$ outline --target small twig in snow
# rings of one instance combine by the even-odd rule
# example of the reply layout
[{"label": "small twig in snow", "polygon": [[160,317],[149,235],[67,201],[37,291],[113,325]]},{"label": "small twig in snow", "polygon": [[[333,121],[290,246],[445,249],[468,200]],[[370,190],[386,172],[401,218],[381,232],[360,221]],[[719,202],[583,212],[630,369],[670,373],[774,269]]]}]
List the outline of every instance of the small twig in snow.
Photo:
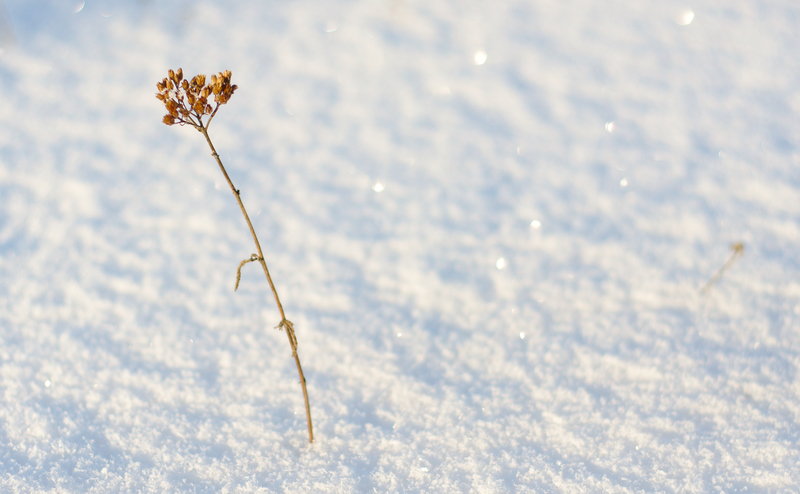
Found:
[{"label": "small twig in snow", "polygon": [[725,263],[703,287],[700,291],[700,295],[705,295],[710,289],[722,276],[738,258],[743,255],[744,247],[744,243],[738,242],[731,245],[731,249],[733,253],[729,259]]}]

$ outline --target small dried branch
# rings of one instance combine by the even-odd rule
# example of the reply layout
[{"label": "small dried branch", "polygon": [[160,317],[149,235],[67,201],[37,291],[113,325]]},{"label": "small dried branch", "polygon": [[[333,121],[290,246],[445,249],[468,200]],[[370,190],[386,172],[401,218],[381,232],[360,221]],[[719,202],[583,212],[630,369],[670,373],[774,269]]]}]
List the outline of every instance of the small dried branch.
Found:
[{"label": "small dried branch", "polygon": [[237,269],[237,273],[235,287],[234,291],[237,291],[240,282],[241,274],[241,269],[246,263],[258,261],[263,260],[256,254],[252,254],[250,258],[241,261]]},{"label": "small dried branch", "polygon": [[737,259],[743,255],[744,247],[744,243],[738,242],[731,245],[731,249],[733,252],[730,258],[725,263],[700,290],[700,295],[705,295],[711,288],[723,275]]},{"label": "small dried branch", "polygon": [[[310,443],[314,441],[312,422],[306,382],[297,351],[297,341],[293,325],[286,317],[276,289],[266,264],[260,244],[249,216],[241,199],[240,191],[233,184],[208,134],[208,126],[221,106],[227,103],[237,88],[231,81],[231,71],[226,71],[210,77],[210,83],[206,85],[206,75],[196,75],[191,81],[184,79],[182,68],[175,71],[169,70],[168,77],[157,83],[158,92],[155,96],[163,102],[168,112],[161,120],[167,125],[190,125],[204,136],[210,149],[238,204],[253,238],[257,252],[241,262],[237,270],[235,292],[238,288],[243,265],[249,262],[259,262],[268,281],[282,320],[277,327],[286,330],[298,372],[304,397]],[[207,99],[214,95],[214,107]]]}]

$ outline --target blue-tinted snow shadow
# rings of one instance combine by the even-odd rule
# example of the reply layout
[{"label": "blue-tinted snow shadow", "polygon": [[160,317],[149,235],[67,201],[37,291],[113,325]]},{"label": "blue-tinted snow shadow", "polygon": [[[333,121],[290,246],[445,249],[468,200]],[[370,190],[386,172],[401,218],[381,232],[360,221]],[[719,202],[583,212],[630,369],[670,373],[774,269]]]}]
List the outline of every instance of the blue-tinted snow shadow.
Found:
[{"label": "blue-tinted snow shadow", "polygon": [[[132,448],[124,446],[129,441],[141,441],[140,437],[125,437],[132,432],[136,434],[137,425],[121,429],[111,414],[102,416],[95,410],[89,409],[82,403],[64,399],[54,399],[45,394],[39,399],[35,406],[47,420],[51,439],[54,443],[63,445],[63,451],[51,453],[44,461],[27,461],[30,467],[20,470],[23,475],[38,482],[44,488],[68,487],[80,491],[88,491],[105,472],[123,477],[130,474],[133,478],[133,484],[144,488],[150,475],[164,472],[177,488],[191,488],[196,492],[219,492],[224,484],[199,475],[196,470],[179,465],[165,465],[145,452],[131,452]],[[200,463],[235,463],[233,450],[226,444],[194,437],[189,439],[174,434],[168,426],[162,425],[155,440],[163,446],[184,450],[199,459]],[[217,428],[225,418],[186,410],[163,410],[166,415],[175,415],[185,422],[200,423],[217,422]],[[121,433],[112,441],[106,435],[107,429]],[[74,424],[66,435],[61,432],[65,423]],[[90,462],[77,464],[80,458],[89,458]],[[150,436],[153,431],[149,430],[146,435]]]},{"label": "blue-tinted snow shadow", "polygon": [[[67,399],[55,399],[46,393],[42,393],[28,403],[45,421],[50,444],[41,448],[46,451],[45,458],[27,458],[24,453],[18,451],[3,456],[12,460],[3,466],[9,473],[32,480],[42,489],[70,488],[85,491],[91,488],[104,469],[124,475],[134,461],[145,467],[152,467],[154,463],[145,456],[137,455],[133,457],[119,447],[111,444],[104,432],[107,426],[100,421],[96,411],[87,409],[83,404]],[[8,440],[2,443],[9,446]],[[79,461],[88,458],[89,462]],[[68,429],[66,434],[61,431]],[[58,444],[59,448],[51,447]]]},{"label": "blue-tinted snow shadow", "polygon": [[[41,399],[38,405],[50,424],[51,437],[57,442],[60,438],[69,450],[83,453],[94,465],[83,464],[78,467],[78,458],[71,454],[53,453],[43,462],[36,462],[36,471],[31,475],[44,485],[50,484],[51,488],[64,487],[58,479],[69,479],[68,483],[78,489],[89,489],[100,475],[103,469],[113,472],[123,473],[128,470],[133,460],[128,454],[119,447],[111,444],[104,432],[106,427],[99,421],[96,411],[88,410],[75,402],[63,400],[52,400],[47,398]],[[59,438],[58,428],[60,423],[69,420],[77,425],[73,433]],[[137,456],[137,460],[143,461],[143,465],[152,466],[152,462],[145,457]],[[53,476],[53,471],[62,473],[61,475]]]}]

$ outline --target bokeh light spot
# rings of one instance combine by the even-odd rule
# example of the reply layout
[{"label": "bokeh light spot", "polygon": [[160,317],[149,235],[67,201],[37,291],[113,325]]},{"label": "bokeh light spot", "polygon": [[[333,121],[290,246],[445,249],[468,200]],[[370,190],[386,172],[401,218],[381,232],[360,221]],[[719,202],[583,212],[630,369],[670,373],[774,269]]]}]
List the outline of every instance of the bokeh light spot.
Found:
[{"label": "bokeh light spot", "polygon": [[695,16],[694,12],[690,10],[686,10],[677,15],[676,21],[679,25],[684,26],[691,24]]}]

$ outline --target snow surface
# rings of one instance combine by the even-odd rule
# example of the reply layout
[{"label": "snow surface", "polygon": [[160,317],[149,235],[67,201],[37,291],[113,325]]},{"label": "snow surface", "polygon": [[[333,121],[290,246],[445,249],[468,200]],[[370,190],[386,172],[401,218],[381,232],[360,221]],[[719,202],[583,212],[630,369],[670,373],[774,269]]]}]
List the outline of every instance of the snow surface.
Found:
[{"label": "snow surface", "polygon": [[[431,492],[800,492],[800,126],[800,4],[793,0],[591,1],[585,0],[478,2],[430,0],[340,1],[161,2],[6,0],[4,43],[0,65],[0,492],[56,492]],[[164,127],[154,84],[179,65],[190,75],[231,69],[239,90],[211,125],[211,135],[255,222],[288,317],[295,323],[318,440],[309,445],[296,369],[266,282],[254,264],[245,266],[240,290],[233,293],[236,265],[254,251],[243,220],[201,136],[190,128]],[[744,254],[704,297],[698,291],[730,256],[733,242],[745,242]]]}]

